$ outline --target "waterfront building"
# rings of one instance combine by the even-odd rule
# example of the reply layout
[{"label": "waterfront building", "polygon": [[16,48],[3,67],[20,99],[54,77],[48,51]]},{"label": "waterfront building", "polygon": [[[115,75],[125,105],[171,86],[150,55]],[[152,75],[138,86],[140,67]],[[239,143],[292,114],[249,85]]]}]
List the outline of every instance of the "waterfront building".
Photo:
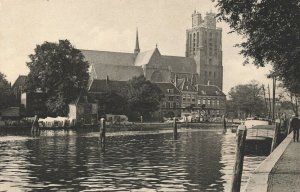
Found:
[{"label": "waterfront building", "polygon": [[181,115],[181,93],[175,85],[171,83],[165,83],[159,82],[161,83],[155,83],[159,89],[160,89],[164,96],[163,97],[160,103],[160,105],[159,109],[155,114],[154,116],[160,118],[161,121],[162,117],[180,117]]}]

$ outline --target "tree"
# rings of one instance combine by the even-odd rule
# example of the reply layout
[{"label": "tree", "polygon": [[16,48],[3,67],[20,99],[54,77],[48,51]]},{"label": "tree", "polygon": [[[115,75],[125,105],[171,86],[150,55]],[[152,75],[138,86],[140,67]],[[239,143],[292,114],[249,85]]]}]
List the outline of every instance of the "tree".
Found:
[{"label": "tree", "polygon": [[265,66],[266,63],[271,63],[278,77],[291,92],[300,94],[300,19],[300,5],[299,0],[225,0],[211,0],[217,3],[216,6],[219,10],[217,17],[221,20],[227,22],[232,30],[243,36],[244,42],[237,45],[242,49],[240,52],[246,59],[244,63],[248,65],[250,57],[256,66]]},{"label": "tree", "polygon": [[12,102],[12,98],[13,98],[10,92],[10,85],[8,81],[6,80],[6,76],[2,73],[0,71],[0,109],[2,109],[8,107]]},{"label": "tree", "polygon": [[115,115],[122,114],[127,114],[127,100],[125,96],[121,95],[121,93],[118,93],[114,91],[108,91],[102,95],[104,103],[104,110],[106,114],[117,114]]},{"label": "tree", "polygon": [[150,114],[150,112],[153,112],[159,109],[159,105],[162,97],[162,93],[160,89],[154,84],[149,81],[143,76],[138,76],[140,77],[135,77],[128,81],[128,90],[127,94],[128,102],[128,106],[131,113],[129,116],[135,116],[135,118],[141,115],[147,118]]},{"label": "tree", "polygon": [[226,103],[231,106],[228,106],[228,109],[235,110],[238,117],[241,117],[241,114],[243,114],[251,116],[256,115],[260,115],[266,112],[264,101],[262,94],[261,84],[260,86],[259,83],[255,81],[251,81],[251,83],[242,85],[238,85],[232,88],[231,89],[228,94],[229,96],[229,101]]},{"label": "tree", "polygon": [[34,54],[29,55],[30,60],[27,64],[30,70],[27,81],[27,92],[35,92],[40,91],[46,94],[45,101],[49,113],[55,116],[57,115],[64,116],[68,114],[68,104],[78,96],[81,91],[85,91],[89,77],[88,70],[89,65],[84,59],[84,55],[67,40],[59,40],[58,43],[45,42],[41,45],[37,45],[34,51]]}]

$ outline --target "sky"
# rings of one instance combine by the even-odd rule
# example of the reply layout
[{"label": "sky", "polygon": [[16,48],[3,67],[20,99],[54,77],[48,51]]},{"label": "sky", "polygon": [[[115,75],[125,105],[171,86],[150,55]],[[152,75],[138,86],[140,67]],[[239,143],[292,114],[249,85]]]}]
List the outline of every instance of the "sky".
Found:
[{"label": "sky", "polygon": [[[28,55],[34,53],[34,49],[37,44],[41,44],[46,41],[51,42],[58,42],[59,39],[68,39],[76,48],[94,50],[126,52],[133,52],[135,44],[135,35],[138,27],[139,34],[140,50],[144,51],[155,48],[156,43],[162,55],[167,55],[184,56],[185,50],[186,29],[191,28],[191,15],[195,9],[199,11],[204,17],[206,12],[218,12],[211,0],[112,0],[9,0],[0,0],[0,72],[4,73],[9,81],[13,83],[19,75],[26,75],[29,71],[25,63],[29,61]],[[262,83],[271,85],[271,81],[265,77],[269,72],[272,67],[261,68],[257,68],[253,65],[249,65],[243,66],[244,58],[238,54],[240,50],[233,45],[242,42],[242,38],[236,34],[227,34],[230,30],[226,23],[221,22],[216,25],[223,29],[222,40],[224,76],[223,82],[223,90],[225,94],[235,85],[248,83],[254,79]]]}]

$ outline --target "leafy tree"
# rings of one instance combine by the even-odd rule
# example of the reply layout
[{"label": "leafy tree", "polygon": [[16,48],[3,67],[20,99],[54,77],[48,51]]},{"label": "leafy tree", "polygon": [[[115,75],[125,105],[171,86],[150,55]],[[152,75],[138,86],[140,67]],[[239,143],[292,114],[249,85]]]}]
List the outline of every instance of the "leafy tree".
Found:
[{"label": "leafy tree", "polygon": [[8,81],[6,80],[6,76],[2,73],[0,71],[0,109],[2,109],[9,106],[11,104],[13,96],[12,98],[12,96],[10,92],[10,85]]},{"label": "leafy tree", "polygon": [[35,53],[30,55],[29,56],[31,61],[26,64],[30,70],[27,81],[27,92],[33,92],[40,91],[46,94],[45,102],[49,113],[55,115],[65,116],[68,112],[68,104],[78,96],[80,92],[85,90],[86,88],[89,76],[88,73],[88,63],[84,59],[84,55],[67,40],[59,40],[58,43],[45,42],[34,49]]},{"label": "leafy tree", "polygon": [[251,116],[256,115],[261,115],[261,114],[266,112],[265,107],[264,100],[262,95],[262,91],[261,87],[258,82],[254,81],[251,82],[251,83],[243,85],[238,85],[232,88],[231,89],[228,94],[230,100],[227,102],[228,108],[234,111],[235,108],[236,114],[239,118],[243,114]]},{"label": "leafy tree", "polygon": [[300,94],[300,19],[300,5],[299,0],[218,0],[211,0],[215,2],[219,10],[218,18],[228,23],[232,30],[243,36],[244,42],[237,45],[243,50],[239,53],[246,57],[245,64],[249,63],[249,58],[253,59],[253,63],[257,66],[265,66],[266,63],[271,63],[277,76],[291,92]]},{"label": "leafy tree", "polygon": [[159,107],[160,101],[162,97],[162,93],[160,89],[154,84],[149,81],[143,76],[138,76],[140,77],[135,77],[128,81],[128,90],[127,94],[128,102],[129,109],[131,113],[129,116],[133,116],[137,117],[141,115],[146,118],[149,117],[150,113],[155,111],[159,109]]},{"label": "leafy tree", "polygon": [[127,101],[126,97],[121,94],[114,91],[108,91],[102,95],[104,103],[104,109],[105,113],[114,114],[127,114]]}]

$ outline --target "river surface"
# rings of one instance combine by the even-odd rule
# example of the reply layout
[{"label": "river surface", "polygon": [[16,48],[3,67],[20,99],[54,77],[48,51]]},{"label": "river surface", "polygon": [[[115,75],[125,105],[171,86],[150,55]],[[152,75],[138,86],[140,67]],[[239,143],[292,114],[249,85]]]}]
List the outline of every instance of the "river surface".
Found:
[{"label": "river surface", "polygon": [[[101,148],[99,144],[99,134],[95,132],[57,131],[42,131],[40,136],[25,135],[21,136],[11,135],[0,136],[0,191],[130,191],[134,192],[139,191],[229,191],[235,157],[235,134],[229,132],[224,135],[221,130],[216,129],[210,130],[180,129],[178,140],[173,140],[172,131],[128,132],[107,133],[106,146]],[[266,156],[246,156],[244,162],[244,169],[242,181],[242,188],[244,188],[249,177],[255,168],[264,160]]]}]

